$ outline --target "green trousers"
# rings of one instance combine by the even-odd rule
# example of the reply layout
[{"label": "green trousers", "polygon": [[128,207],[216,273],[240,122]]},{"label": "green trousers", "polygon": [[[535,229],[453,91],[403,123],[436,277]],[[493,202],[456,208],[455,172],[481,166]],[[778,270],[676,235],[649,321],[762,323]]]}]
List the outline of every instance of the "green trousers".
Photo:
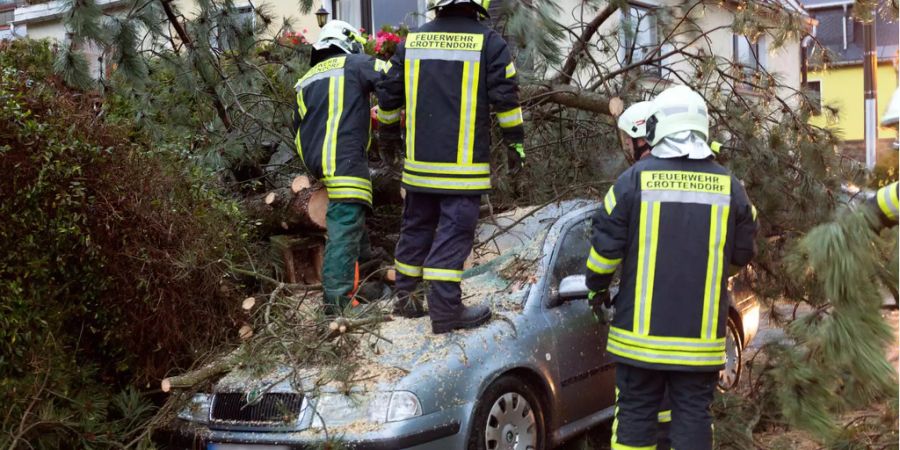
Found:
[{"label": "green trousers", "polygon": [[328,237],[325,248],[322,277],[326,308],[326,312],[336,313],[342,310],[349,304],[354,284],[355,266],[360,259],[365,260],[371,258],[371,250],[365,224],[366,206],[358,203],[342,202],[331,202],[328,207],[326,219]]}]

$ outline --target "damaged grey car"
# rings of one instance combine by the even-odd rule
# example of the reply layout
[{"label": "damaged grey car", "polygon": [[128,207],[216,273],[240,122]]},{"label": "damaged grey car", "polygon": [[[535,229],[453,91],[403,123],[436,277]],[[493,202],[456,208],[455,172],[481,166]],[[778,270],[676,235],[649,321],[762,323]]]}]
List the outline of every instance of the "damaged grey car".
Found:
[{"label": "damaged grey car", "polygon": [[[411,319],[396,318],[380,325],[377,336],[359,352],[360,366],[367,369],[365,380],[349,389],[326,385],[310,391],[299,391],[278,374],[252,379],[248,372],[236,369],[214,384],[211,392],[194,396],[192,403],[179,414],[175,448],[198,448],[212,450],[272,450],[316,448],[328,439],[337,439],[349,449],[550,449],[609,419],[613,416],[615,367],[605,350],[607,328],[595,319],[588,304],[583,274],[590,243],[591,219],[601,203],[575,199],[538,208],[516,210],[480,227],[476,239],[483,244],[476,265],[465,272],[463,286],[465,304],[486,303],[493,309],[493,320],[480,328],[436,336],[430,333],[429,318]],[[720,389],[732,388],[740,378],[741,352],[757,331],[760,309],[754,296],[735,279],[730,283],[731,307],[728,313],[726,369],[720,373]]]}]

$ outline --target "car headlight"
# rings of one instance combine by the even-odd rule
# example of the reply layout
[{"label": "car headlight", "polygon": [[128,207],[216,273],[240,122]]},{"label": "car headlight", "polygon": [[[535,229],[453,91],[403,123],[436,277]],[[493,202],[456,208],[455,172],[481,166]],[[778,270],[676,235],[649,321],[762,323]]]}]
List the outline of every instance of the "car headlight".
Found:
[{"label": "car headlight", "polygon": [[318,397],[315,409],[316,413],[312,424],[313,428],[327,428],[338,427],[358,422],[364,422],[376,424],[405,420],[422,414],[421,406],[418,399],[413,393],[404,391],[393,392],[353,393],[346,395],[338,393],[321,393]]},{"label": "car headlight", "polygon": [[207,424],[209,422],[211,402],[211,395],[204,393],[197,393],[192,397],[187,406],[178,413],[178,418],[195,423]]}]

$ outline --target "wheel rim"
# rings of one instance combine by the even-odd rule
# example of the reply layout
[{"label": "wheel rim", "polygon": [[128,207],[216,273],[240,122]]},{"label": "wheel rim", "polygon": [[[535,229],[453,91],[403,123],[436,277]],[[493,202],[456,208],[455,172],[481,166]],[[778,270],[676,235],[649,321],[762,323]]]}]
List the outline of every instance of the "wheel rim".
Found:
[{"label": "wheel rim", "polygon": [[724,390],[732,389],[738,380],[738,373],[740,361],[738,348],[734,330],[729,322],[726,337],[726,352],[725,365],[724,369],[719,372],[719,387]]},{"label": "wheel rim", "polygon": [[500,396],[493,404],[488,415],[485,430],[485,447],[489,450],[522,450],[535,449],[537,444],[537,426],[534,412],[529,402],[518,393],[511,392]]}]

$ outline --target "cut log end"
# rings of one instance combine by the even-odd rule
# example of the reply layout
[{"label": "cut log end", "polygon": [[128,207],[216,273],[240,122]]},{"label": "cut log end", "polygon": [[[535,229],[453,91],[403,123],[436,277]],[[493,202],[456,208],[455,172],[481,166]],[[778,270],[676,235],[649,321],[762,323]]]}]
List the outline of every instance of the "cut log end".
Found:
[{"label": "cut log end", "polygon": [[624,110],[624,103],[622,99],[618,97],[614,97],[609,100],[609,108],[610,114],[614,117],[618,117]]},{"label": "cut log end", "polygon": [[328,195],[326,189],[321,189],[312,193],[309,199],[307,212],[311,221],[322,229],[326,229],[326,217],[329,201]]},{"label": "cut log end", "polygon": [[253,335],[253,330],[251,326],[244,324],[246,325],[241,326],[239,330],[238,329],[239,336],[241,340],[246,340],[252,337]]},{"label": "cut log end", "polygon": [[396,269],[389,269],[385,272],[384,276],[384,280],[392,283],[396,281]]},{"label": "cut log end", "polygon": [[244,310],[248,310],[252,309],[255,305],[256,301],[254,297],[248,297],[242,301],[242,309]]},{"label": "cut log end", "polygon": [[265,196],[264,203],[268,205],[272,205],[275,201],[277,197],[277,194],[273,191],[274,192],[270,192]]},{"label": "cut log end", "polygon": [[311,187],[311,182],[308,176],[301,175],[294,178],[291,184],[291,189],[294,194],[298,193],[302,190]]},{"label": "cut log end", "polygon": [[161,384],[161,388],[162,392],[167,393],[171,392],[172,386],[170,378],[166,378],[162,380]]}]

